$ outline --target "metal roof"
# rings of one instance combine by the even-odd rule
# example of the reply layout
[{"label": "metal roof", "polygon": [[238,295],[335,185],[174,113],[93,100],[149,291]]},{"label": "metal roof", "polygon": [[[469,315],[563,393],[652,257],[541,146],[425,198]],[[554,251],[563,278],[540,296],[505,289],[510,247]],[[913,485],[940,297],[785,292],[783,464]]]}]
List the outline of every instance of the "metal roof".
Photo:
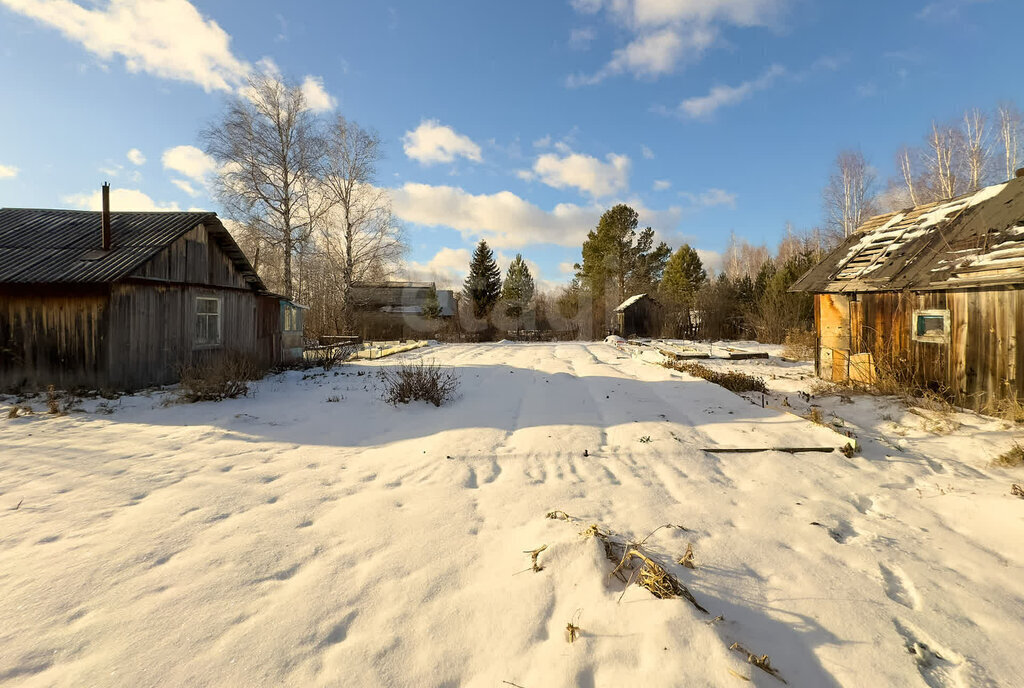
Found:
[{"label": "metal roof", "polygon": [[233,238],[213,212],[111,212],[112,249],[100,249],[101,212],[76,210],[3,208],[0,212],[0,283],[109,283],[127,277],[140,266],[183,235],[202,224],[235,264],[252,288],[265,291],[264,285]]},{"label": "metal roof", "polygon": [[852,235],[795,283],[790,290],[826,293],[915,290],[933,290],[1024,283],[1024,177],[1001,183],[954,199],[921,205],[903,211],[876,216],[868,220]]}]

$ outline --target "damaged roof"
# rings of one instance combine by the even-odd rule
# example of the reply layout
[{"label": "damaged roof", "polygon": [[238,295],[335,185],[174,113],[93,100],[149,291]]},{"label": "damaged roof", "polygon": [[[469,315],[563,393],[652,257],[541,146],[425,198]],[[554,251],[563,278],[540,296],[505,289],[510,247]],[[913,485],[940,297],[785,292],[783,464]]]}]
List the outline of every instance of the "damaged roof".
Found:
[{"label": "damaged roof", "polygon": [[824,293],[918,290],[925,291],[1024,283],[1024,178],[1017,178],[954,199],[921,205],[905,210],[872,217],[817,265],[800,278],[789,290]]},{"label": "damaged roof", "polygon": [[231,259],[250,287],[264,292],[265,287],[250,263],[214,212],[110,212],[112,247],[107,251],[100,247],[101,212],[95,211],[48,209],[1,208],[0,213],[0,283],[109,283],[125,278],[179,238],[201,224]]}]

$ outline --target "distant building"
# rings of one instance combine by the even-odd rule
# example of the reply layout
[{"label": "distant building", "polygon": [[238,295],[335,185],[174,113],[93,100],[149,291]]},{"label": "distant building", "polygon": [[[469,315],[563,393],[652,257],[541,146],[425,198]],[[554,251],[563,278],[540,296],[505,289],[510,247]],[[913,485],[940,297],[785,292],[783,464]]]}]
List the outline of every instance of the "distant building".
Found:
[{"label": "distant building", "polygon": [[793,285],[792,291],[814,292],[817,340],[816,371],[825,380],[873,384],[880,375],[899,374],[919,385],[949,394],[965,405],[980,409],[1005,399],[1024,400],[1024,178],[1019,178],[960,197],[870,218],[848,239]]},{"label": "distant building", "polygon": [[[453,290],[437,290],[434,282],[392,282],[366,282],[353,284],[350,293],[356,312],[357,332],[364,340],[386,340],[413,339],[433,336],[444,328],[450,326],[456,313],[456,304]],[[439,311],[437,317],[427,317],[432,294],[436,294]]]},{"label": "distant building", "polygon": [[655,337],[660,335],[662,323],[662,305],[647,294],[638,294],[628,298],[614,309],[617,334],[623,337]]},{"label": "distant building", "polygon": [[177,381],[180,367],[226,351],[252,355],[268,366],[301,357],[302,308],[269,292],[214,212],[109,212],[107,186],[104,186],[105,211],[0,208],[0,389],[77,388],[128,390]]}]

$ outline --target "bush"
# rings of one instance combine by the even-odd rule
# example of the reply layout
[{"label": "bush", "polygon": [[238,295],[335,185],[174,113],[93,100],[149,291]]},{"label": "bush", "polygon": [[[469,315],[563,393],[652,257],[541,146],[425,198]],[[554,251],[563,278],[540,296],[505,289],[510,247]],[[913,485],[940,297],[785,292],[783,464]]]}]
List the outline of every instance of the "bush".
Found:
[{"label": "bush", "polygon": [[1003,467],[1017,467],[1024,466],[1024,446],[1015,441],[1013,446],[1006,452],[996,458],[993,462],[995,465]]},{"label": "bush", "polygon": [[200,362],[181,366],[179,370],[180,380],[178,398],[184,402],[215,401],[247,395],[249,390],[248,382],[262,378],[266,369],[253,356],[238,352],[223,352],[225,353],[207,358]]},{"label": "bush", "polygon": [[806,330],[798,328],[792,328],[786,331],[784,343],[783,355],[788,358],[801,361],[813,361],[815,357],[816,343],[817,345],[816,333],[812,330]]},{"label": "bush", "polygon": [[666,367],[693,375],[719,385],[735,393],[752,392],[769,393],[763,379],[735,371],[723,372],[716,371],[709,367],[698,363],[673,361],[665,364]]},{"label": "bush", "polygon": [[408,403],[415,400],[427,401],[438,407],[453,397],[459,382],[457,375],[453,370],[440,367],[432,363],[428,364],[421,361],[417,364],[409,364],[394,368],[383,369],[379,374],[383,384],[382,398],[389,403],[396,406],[400,403]]}]

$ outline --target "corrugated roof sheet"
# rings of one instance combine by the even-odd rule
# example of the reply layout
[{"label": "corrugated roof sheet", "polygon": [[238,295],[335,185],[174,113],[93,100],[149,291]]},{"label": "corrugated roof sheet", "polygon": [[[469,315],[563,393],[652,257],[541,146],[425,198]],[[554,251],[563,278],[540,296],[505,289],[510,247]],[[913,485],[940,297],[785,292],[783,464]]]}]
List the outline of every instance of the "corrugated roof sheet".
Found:
[{"label": "corrugated roof sheet", "polygon": [[246,258],[214,212],[111,212],[112,249],[105,251],[100,248],[100,212],[56,209],[2,208],[0,212],[0,283],[108,283],[124,278],[163,249],[200,224],[204,225],[253,288],[261,290],[265,287]]},{"label": "corrugated roof sheet", "polygon": [[993,284],[1024,283],[1024,238],[1018,230],[1024,223],[1024,177],[950,200],[922,205],[899,212],[869,218],[856,232],[794,284],[790,291],[833,292],[850,292],[942,289]]}]

